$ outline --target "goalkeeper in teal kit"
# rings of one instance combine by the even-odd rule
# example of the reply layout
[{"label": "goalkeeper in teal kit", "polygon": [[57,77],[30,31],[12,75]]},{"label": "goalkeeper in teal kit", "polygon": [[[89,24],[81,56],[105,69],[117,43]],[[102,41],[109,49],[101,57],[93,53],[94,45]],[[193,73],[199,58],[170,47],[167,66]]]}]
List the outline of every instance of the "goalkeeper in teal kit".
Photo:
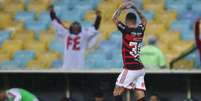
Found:
[{"label": "goalkeeper in teal kit", "polygon": [[19,88],[11,88],[13,89],[4,90],[0,90],[0,101],[39,101],[36,96],[29,92],[29,91]]}]

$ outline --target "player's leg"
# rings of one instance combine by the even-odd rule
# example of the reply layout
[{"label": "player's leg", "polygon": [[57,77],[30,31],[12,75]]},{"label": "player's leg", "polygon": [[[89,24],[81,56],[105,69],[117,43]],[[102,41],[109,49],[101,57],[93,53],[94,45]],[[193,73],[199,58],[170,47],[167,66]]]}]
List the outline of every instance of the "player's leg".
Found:
[{"label": "player's leg", "polygon": [[135,94],[137,101],[145,101],[145,93],[146,89],[144,80],[144,73],[142,70],[142,73],[143,75],[138,78],[137,79],[136,81]]},{"label": "player's leg", "polygon": [[133,80],[134,82],[136,78],[139,77],[138,73],[135,73],[135,71],[124,69],[123,70],[119,76],[116,83],[116,86],[113,93],[115,95],[113,96],[118,96],[123,94],[124,93],[126,89],[130,89],[130,90],[135,88],[135,86],[133,82]]},{"label": "player's leg", "polygon": [[122,94],[125,90],[124,85],[126,77],[128,73],[128,70],[124,69],[123,69],[121,73],[119,75],[117,79],[115,88],[114,89],[113,94],[114,96],[118,96]]},{"label": "player's leg", "polygon": [[115,96],[119,96],[121,95],[125,92],[125,88],[124,87],[116,86],[113,92],[114,97]]},{"label": "player's leg", "polygon": [[135,94],[137,101],[145,101],[145,91],[136,89],[135,92]]}]

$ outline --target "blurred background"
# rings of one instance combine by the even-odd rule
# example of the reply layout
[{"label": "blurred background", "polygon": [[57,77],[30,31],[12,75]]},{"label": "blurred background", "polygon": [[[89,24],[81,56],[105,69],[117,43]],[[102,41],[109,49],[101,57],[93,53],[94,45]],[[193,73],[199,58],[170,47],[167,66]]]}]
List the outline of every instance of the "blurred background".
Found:
[{"label": "blurred background", "polygon": [[[0,79],[1,87],[20,87],[25,88],[37,93],[40,96],[48,101],[58,101],[57,98],[64,96],[66,92],[68,92],[67,96],[76,99],[75,101],[86,101],[91,100],[96,91],[101,91],[108,101],[114,100],[111,94],[118,73],[119,73],[123,66],[121,56],[121,34],[112,22],[112,16],[114,12],[122,2],[121,0],[0,0],[0,69],[1,75]],[[141,59],[148,73],[146,79],[147,83],[148,95],[157,92],[168,101],[184,101],[184,99],[193,99],[194,96],[199,101],[201,95],[201,91],[199,84],[201,83],[200,76],[201,71],[200,56],[195,40],[195,23],[201,15],[201,0],[134,0],[137,7],[141,10],[148,20],[148,24],[146,29],[143,47],[141,51]],[[85,65],[83,69],[61,70],[63,57],[64,45],[56,37],[56,32],[51,23],[48,8],[53,3],[57,16],[61,19],[65,26],[69,26],[72,21],[79,21],[84,28],[92,26],[95,16],[95,10],[97,9],[101,10],[102,20],[99,30],[101,34],[99,34],[96,46],[87,50],[85,54]],[[47,98],[52,95],[54,95],[52,100]],[[124,13],[120,18],[124,21]],[[128,94],[123,99],[126,101]],[[42,73],[44,77],[39,76]]]}]

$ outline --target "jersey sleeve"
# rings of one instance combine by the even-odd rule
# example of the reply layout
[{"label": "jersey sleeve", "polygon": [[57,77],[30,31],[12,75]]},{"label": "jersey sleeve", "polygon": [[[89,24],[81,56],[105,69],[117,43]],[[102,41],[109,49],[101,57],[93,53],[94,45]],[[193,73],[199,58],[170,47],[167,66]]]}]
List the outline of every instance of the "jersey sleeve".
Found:
[{"label": "jersey sleeve", "polygon": [[117,25],[118,30],[122,32],[123,33],[124,33],[126,29],[126,25],[121,22],[118,22]]},{"label": "jersey sleeve", "polygon": [[142,23],[138,25],[138,27],[143,34],[145,31],[145,27]]},{"label": "jersey sleeve", "polygon": [[21,94],[16,90],[18,89],[12,89],[7,91],[7,95],[9,99],[13,99],[13,101],[21,101]]},{"label": "jersey sleeve", "polygon": [[93,47],[96,43],[97,36],[99,33],[99,31],[94,28],[96,27],[88,27],[90,28],[86,28],[84,32],[85,36],[85,41],[87,42],[87,46],[88,48]]},{"label": "jersey sleeve", "polygon": [[63,40],[64,40],[65,36],[68,32],[68,29],[64,28],[64,26],[60,24],[57,20],[53,20],[52,23],[53,26],[56,30],[56,35],[58,39]]},{"label": "jersey sleeve", "polygon": [[89,36],[91,36],[100,34],[99,33],[99,31],[94,28],[96,27],[90,27],[85,29],[87,33],[86,32],[87,36],[91,37]]}]

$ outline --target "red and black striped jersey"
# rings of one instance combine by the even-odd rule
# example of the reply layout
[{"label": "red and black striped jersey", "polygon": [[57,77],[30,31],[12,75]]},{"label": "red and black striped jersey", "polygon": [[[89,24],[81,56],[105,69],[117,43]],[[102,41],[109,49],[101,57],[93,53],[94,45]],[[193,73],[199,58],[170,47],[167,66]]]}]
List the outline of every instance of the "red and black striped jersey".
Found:
[{"label": "red and black striped jersey", "polygon": [[141,62],[139,57],[140,55],[140,49],[142,45],[143,38],[145,29],[145,26],[143,24],[139,24],[136,28],[129,28],[124,24],[121,22],[120,21],[117,25],[117,29],[118,27],[119,31],[121,31],[123,35],[122,36],[122,55],[124,66],[124,68],[132,70],[136,70],[144,68],[143,64]]}]

